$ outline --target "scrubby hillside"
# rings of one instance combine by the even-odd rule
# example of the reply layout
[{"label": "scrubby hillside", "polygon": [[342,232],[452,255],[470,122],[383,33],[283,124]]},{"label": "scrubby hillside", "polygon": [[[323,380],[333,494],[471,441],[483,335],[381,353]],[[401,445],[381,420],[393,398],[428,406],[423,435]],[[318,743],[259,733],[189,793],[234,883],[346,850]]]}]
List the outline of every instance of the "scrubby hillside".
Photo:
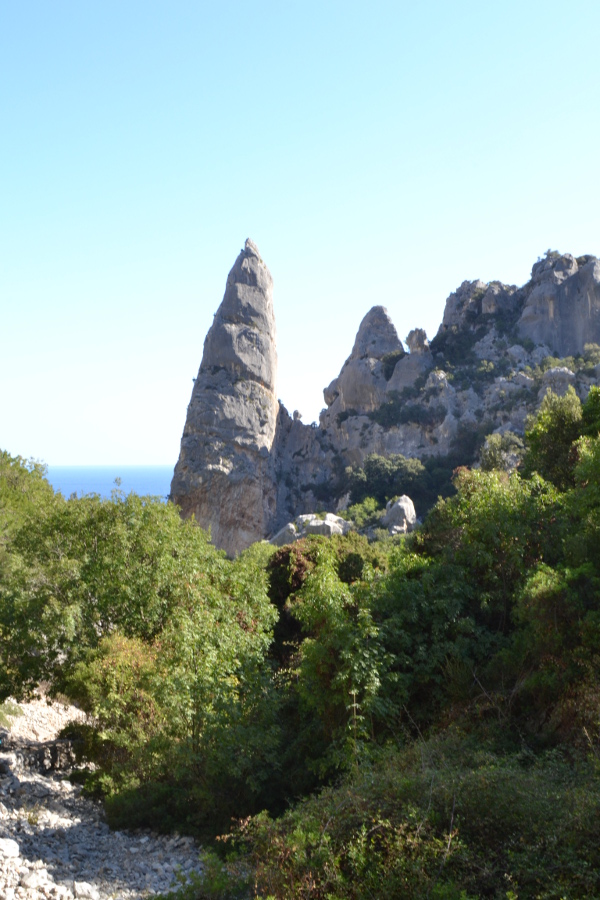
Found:
[{"label": "scrubby hillside", "polygon": [[238,859],[223,866],[216,857],[205,879],[188,892],[187,897],[364,898],[600,898],[599,826],[600,694],[600,389],[593,388],[582,406],[574,391],[547,395],[526,432],[523,464],[511,474],[493,464],[503,456],[490,451],[485,469],[457,469],[454,497],[439,501],[413,535],[371,543],[359,535],[308,539],[277,549],[259,542],[232,562],[213,548],[197,525],[180,519],[175,508],[144,497],[62,500],[46,488],[40,472],[5,454],[1,461],[3,548],[0,588],[0,650],[2,694],[23,696],[41,679],[82,706],[90,723],[71,732],[97,768],[87,776],[87,789],[104,797],[111,824],[185,830],[204,836],[228,835],[216,846],[235,849]]}]

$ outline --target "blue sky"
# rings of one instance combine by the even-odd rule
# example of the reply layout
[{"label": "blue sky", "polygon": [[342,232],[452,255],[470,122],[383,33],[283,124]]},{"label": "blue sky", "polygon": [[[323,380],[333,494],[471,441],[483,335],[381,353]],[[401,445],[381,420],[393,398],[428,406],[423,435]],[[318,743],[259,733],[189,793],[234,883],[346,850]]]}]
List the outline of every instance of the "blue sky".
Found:
[{"label": "blue sky", "polygon": [[335,377],[351,349],[360,320],[373,304],[386,305],[402,339],[416,325],[435,335],[447,295],[467,278],[524,283],[535,260],[548,249],[600,255],[598,149],[600,145],[599,3],[593,2],[392,2],[135,2],[42,2],[0,3],[0,296],[3,338],[0,359],[0,448],[55,464],[175,464],[187,406],[207,330],[222,298],[227,273],[247,236],[255,240],[274,277],[281,400],[311,422],[323,407],[322,389]]}]

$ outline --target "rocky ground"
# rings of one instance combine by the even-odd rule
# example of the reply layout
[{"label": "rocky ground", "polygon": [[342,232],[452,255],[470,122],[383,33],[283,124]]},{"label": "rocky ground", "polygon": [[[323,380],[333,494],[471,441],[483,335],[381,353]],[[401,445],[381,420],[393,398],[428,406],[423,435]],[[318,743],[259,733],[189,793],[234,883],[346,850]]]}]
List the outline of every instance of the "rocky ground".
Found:
[{"label": "rocky ground", "polygon": [[48,704],[43,697],[19,707],[21,714],[8,718],[8,726],[0,729],[0,899],[5,900],[72,900],[77,897],[93,900],[136,900],[172,890],[178,873],[184,877],[192,871],[199,871],[198,849],[190,837],[163,836],[150,832],[113,832],[104,821],[101,806],[81,795],[81,788],[68,780],[69,768],[73,761],[70,744],[56,740],[58,732],[70,720],[81,717],[79,710],[56,703]]}]

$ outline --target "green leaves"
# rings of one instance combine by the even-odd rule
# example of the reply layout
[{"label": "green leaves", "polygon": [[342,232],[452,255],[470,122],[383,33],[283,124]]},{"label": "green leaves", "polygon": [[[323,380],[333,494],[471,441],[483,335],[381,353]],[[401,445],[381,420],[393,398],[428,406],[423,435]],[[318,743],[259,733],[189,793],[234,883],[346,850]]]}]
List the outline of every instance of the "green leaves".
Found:
[{"label": "green leaves", "polygon": [[362,468],[352,473],[350,479],[350,487],[353,503],[357,504],[369,497],[375,498],[378,503],[383,505],[393,496],[405,494],[413,496],[414,490],[422,479],[425,472],[425,466],[418,459],[405,457],[400,454],[394,454],[388,457],[383,457],[376,454],[370,454],[366,458]]},{"label": "green leaves", "polygon": [[371,615],[369,593],[358,584],[352,587],[343,583],[337,575],[333,548],[324,543],[320,546],[314,570],[309,573],[303,586],[291,603],[291,612],[300,624],[305,636],[299,647],[294,674],[295,687],[302,705],[319,723],[326,743],[333,747],[336,766],[346,761],[348,742],[356,737],[356,727],[350,735],[348,724],[356,725],[358,708],[363,724],[371,713],[379,691],[384,650],[378,641],[378,630]]},{"label": "green leaves", "polygon": [[[227,828],[230,820],[268,807],[271,812],[335,779],[345,779],[339,793],[331,788],[276,824],[265,815],[250,822],[247,833],[261,889],[277,896],[303,896],[304,889],[334,897],[400,896],[457,898],[472,896],[580,896],[573,884],[595,889],[585,861],[597,858],[585,843],[597,827],[597,796],[583,796],[593,782],[548,758],[535,767],[540,745],[567,743],[570,753],[600,757],[600,439],[596,430],[597,394],[591,391],[582,413],[577,398],[548,396],[529,432],[527,479],[497,468],[514,439],[491,441],[487,471],[459,469],[454,474],[455,497],[438,502],[423,526],[390,551],[361,537],[313,538],[276,550],[261,543],[231,562],[211,546],[206,535],[167,503],[116,493],[109,502],[93,496],[67,502],[51,493],[38,470],[4,456],[4,525],[0,575],[0,691],[24,694],[42,678],[65,691],[91,714],[85,747],[97,764],[96,786],[108,796],[108,813],[113,824],[184,828],[205,833]],[[397,492],[396,476],[422,478],[420,466],[402,458],[373,458],[364,466],[383,497]],[[558,868],[556,884],[547,880],[540,859]],[[555,784],[569,776],[582,796]],[[373,516],[377,501],[363,501],[361,513]]]},{"label": "green leaves", "polygon": [[572,444],[581,435],[582,415],[581,404],[573,388],[569,386],[565,395],[561,397],[548,390],[543,400],[537,415],[529,425],[525,435],[527,448],[523,465],[523,471],[526,476],[536,472],[561,490],[565,490],[573,485],[573,459],[571,451]]},{"label": "green leaves", "polygon": [[191,523],[182,522],[176,509],[155,499],[117,494],[110,501],[91,496],[63,501],[61,497],[35,511],[15,533],[10,545],[11,568],[0,581],[0,656],[6,667],[4,691],[19,693],[43,679],[53,681],[57,689],[79,659],[102,639],[119,629],[124,635],[150,641],[162,631],[173,609],[187,600],[190,584],[222,565],[222,556],[208,542],[208,537]]}]

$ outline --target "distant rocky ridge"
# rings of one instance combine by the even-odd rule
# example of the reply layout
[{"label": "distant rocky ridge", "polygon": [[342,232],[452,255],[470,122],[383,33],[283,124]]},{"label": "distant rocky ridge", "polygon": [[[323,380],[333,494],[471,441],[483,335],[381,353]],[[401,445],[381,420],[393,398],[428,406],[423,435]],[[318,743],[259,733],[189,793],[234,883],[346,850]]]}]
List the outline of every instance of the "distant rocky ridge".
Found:
[{"label": "distant rocky ridge", "polygon": [[551,252],[534,264],[530,281],[520,288],[495,282],[466,281],[448,297],[440,330],[430,343],[422,328],[409,332],[406,351],[385,308],[375,305],[360,324],[352,351],[339,374],[324,390],[325,404],[318,426],[304,425],[298,412],[292,417],[276,399],[276,348],[271,276],[254,243],[248,239],[228,276],[225,295],[206,338],[201,366],[193,390],[170,494],[185,516],[194,515],[201,526],[211,529],[213,542],[233,556],[254,541],[274,535],[287,523],[320,507],[339,509],[346,466],[361,466],[368,454],[443,457],[468,445],[468,435],[508,431],[523,433],[527,416],[536,410],[548,387],[561,394],[572,384],[582,400],[600,379],[600,263],[595,256],[578,257]]}]

